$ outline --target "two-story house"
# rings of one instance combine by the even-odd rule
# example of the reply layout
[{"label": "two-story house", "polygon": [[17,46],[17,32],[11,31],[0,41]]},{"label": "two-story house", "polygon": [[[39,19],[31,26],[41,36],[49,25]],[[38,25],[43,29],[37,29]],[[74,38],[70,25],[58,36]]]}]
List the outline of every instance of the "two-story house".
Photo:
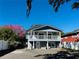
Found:
[{"label": "two-story house", "polygon": [[27,46],[28,44],[28,49],[37,48],[54,48],[58,47],[61,40],[61,30],[58,29],[47,25],[33,25],[31,28],[26,31],[26,38],[28,42]]}]

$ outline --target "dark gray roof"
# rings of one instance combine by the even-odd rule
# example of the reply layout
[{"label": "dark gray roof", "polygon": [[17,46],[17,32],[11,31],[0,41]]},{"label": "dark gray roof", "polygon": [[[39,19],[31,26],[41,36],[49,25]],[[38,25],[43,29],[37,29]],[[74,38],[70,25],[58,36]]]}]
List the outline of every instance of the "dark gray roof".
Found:
[{"label": "dark gray roof", "polygon": [[65,34],[61,37],[64,37],[73,35],[77,35],[79,33],[79,29],[77,29],[73,31]]},{"label": "dark gray roof", "polygon": [[77,29],[72,32],[79,32],[79,29]]},{"label": "dark gray roof", "polygon": [[73,33],[68,33],[61,36],[63,37],[72,36],[73,35],[77,35],[79,32],[71,32]]},{"label": "dark gray roof", "polygon": [[48,25],[43,25],[37,24],[39,25],[32,25],[30,29],[27,30],[27,32],[31,30],[34,30],[42,28],[47,26],[51,28],[52,29],[59,31],[61,31],[62,33],[62,31],[54,27],[52,27]]}]

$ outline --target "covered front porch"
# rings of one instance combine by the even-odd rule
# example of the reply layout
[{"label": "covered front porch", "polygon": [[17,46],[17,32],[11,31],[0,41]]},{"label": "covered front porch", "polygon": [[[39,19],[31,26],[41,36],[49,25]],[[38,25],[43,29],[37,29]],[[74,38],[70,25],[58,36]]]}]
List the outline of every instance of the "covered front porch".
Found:
[{"label": "covered front porch", "polygon": [[59,45],[60,41],[29,41],[28,44],[28,49],[36,49],[34,48],[38,49],[42,49],[45,48],[43,49],[55,48],[59,47]]}]

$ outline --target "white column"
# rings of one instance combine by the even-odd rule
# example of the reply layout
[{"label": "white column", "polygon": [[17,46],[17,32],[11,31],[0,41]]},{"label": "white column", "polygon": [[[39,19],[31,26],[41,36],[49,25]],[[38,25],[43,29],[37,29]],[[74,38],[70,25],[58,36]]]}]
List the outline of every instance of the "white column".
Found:
[{"label": "white column", "polygon": [[59,32],[59,38],[58,39],[60,40],[59,47],[62,47],[61,40],[62,39],[61,36],[61,32]]},{"label": "white column", "polygon": [[[34,37],[33,39],[33,50],[34,48]],[[33,38],[35,34],[33,30]]]},{"label": "white column", "polygon": [[46,48],[48,49],[49,47],[48,42],[47,40],[47,44]]},{"label": "white column", "polygon": [[61,32],[59,32],[59,36],[61,36]]},{"label": "white column", "polygon": [[34,48],[34,40],[33,42],[33,50]]},{"label": "white column", "polygon": [[44,35],[44,39],[46,39],[46,32]]},{"label": "white column", "polygon": [[28,49],[31,49],[31,44],[29,40],[28,43]]},{"label": "white column", "polygon": [[47,40],[48,38],[48,30],[47,32]]},{"label": "white column", "polygon": [[76,50],[78,50],[78,42],[76,42],[75,49]]},{"label": "white column", "polygon": [[39,40],[39,33],[38,31],[37,37]]},{"label": "white column", "polygon": [[73,43],[71,41],[70,45],[71,43],[71,49],[74,49]]},{"label": "white column", "polygon": [[30,39],[31,39],[33,35],[32,34],[32,29],[30,32]]}]

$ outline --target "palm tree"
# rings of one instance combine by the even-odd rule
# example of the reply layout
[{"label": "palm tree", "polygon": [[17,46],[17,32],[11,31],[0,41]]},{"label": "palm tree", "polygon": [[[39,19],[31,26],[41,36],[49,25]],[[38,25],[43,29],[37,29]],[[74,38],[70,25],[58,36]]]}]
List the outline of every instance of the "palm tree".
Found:
[{"label": "palm tree", "polygon": [[[57,12],[59,7],[61,6],[59,5],[63,5],[63,4],[68,2],[72,0],[48,0],[49,4],[53,7],[54,11]],[[27,16],[29,16],[32,5],[32,0],[27,0],[26,4],[27,2]],[[79,1],[77,1],[72,4],[72,9],[77,8],[79,8]]]},{"label": "palm tree", "polygon": [[79,8],[79,2],[74,2],[72,6],[73,10],[75,8]]},{"label": "palm tree", "polygon": [[27,16],[29,16],[32,4],[32,0],[28,0],[26,1],[27,5]]}]

